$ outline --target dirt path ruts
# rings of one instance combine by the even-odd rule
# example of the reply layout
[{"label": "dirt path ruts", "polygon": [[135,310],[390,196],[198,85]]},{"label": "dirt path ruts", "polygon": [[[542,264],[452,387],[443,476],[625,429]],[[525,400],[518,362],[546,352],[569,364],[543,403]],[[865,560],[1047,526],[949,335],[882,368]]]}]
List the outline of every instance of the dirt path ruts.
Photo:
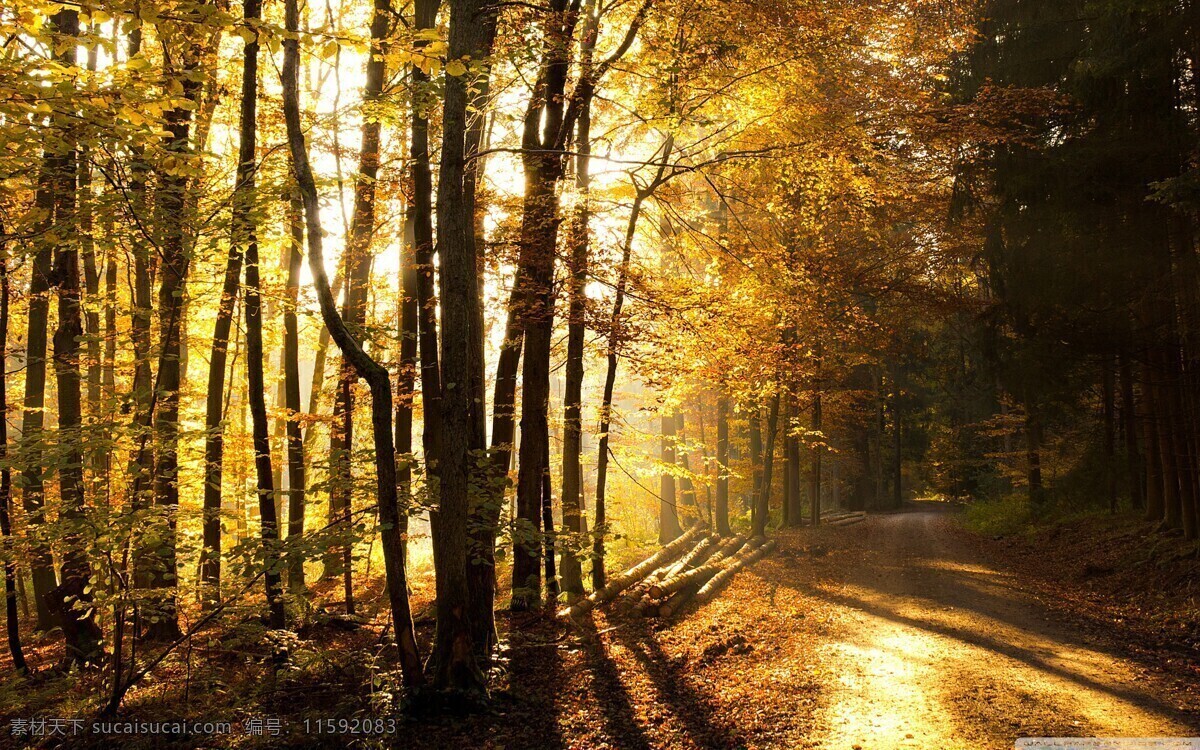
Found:
[{"label": "dirt path ruts", "polygon": [[[1023,588],[1015,577],[984,562],[979,551],[946,530],[947,513],[924,509],[874,517],[864,524],[843,530],[830,545],[853,538],[858,554],[838,554],[821,575],[800,586],[804,593],[832,606],[831,627],[817,650],[830,667],[811,741],[827,748],[936,748],[943,749],[1010,748],[1019,736],[1190,736],[1198,733],[1168,699],[1159,695],[1148,669],[1055,617]],[[793,557],[780,567],[803,565],[808,561]]]}]

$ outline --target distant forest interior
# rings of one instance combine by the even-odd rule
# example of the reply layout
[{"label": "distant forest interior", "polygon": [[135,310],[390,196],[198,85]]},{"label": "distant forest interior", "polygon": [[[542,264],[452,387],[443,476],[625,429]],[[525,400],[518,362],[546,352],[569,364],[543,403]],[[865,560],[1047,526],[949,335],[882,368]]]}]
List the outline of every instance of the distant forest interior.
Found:
[{"label": "distant forest interior", "polygon": [[1193,736],[1200,726],[1200,0],[11,0],[0,7],[0,518],[7,646],[0,658],[0,746],[240,748],[1011,748],[1017,736]]}]

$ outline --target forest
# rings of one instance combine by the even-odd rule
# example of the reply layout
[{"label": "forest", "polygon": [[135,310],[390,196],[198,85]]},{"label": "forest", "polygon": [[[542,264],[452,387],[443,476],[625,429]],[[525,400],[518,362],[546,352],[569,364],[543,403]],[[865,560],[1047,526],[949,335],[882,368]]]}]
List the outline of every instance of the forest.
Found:
[{"label": "forest", "polygon": [[1009,748],[1018,737],[1200,735],[1200,2],[1186,0],[14,0],[0,7],[0,517],[7,652],[0,656],[0,747]]}]

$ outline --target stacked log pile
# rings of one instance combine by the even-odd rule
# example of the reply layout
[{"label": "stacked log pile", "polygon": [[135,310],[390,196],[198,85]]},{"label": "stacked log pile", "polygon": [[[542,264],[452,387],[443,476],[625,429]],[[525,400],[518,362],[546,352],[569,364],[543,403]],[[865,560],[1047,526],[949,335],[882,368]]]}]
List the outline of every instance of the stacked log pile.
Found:
[{"label": "stacked log pile", "polygon": [[676,540],[645,560],[611,579],[605,588],[560,611],[560,616],[577,617],[604,603],[619,599],[624,610],[646,616],[669,617],[679,612],[702,591],[706,592],[704,601],[708,601],[740,570],[750,565],[774,549],[775,543],[759,537],[749,539],[744,536],[723,537],[708,534],[702,524],[697,524]]}]

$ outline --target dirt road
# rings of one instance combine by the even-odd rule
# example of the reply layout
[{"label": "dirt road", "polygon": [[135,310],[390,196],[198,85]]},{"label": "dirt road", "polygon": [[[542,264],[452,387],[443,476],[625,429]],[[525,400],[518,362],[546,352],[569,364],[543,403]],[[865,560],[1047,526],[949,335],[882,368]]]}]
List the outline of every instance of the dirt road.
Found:
[{"label": "dirt road", "polygon": [[[831,666],[836,678],[826,682],[810,739],[830,748],[940,748],[944,750],[1011,747],[1017,736],[1190,736],[1199,732],[1162,692],[1158,677],[1144,666],[1121,656],[1118,647],[1053,616],[1014,575],[984,562],[979,550],[948,527],[948,515],[931,506],[916,511],[873,517],[867,523],[846,529],[839,537],[854,537],[853,552],[834,555],[841,564],[824,566],[826,572],[804,588],[804,593],[831,606],[834,623],[818,647],[818,656]],[[805,561],[794,557],[781,563],[783,577]]]},{"label": "dirt road", "polygon": [[1181,668],[1166,669],[1150,654],[1135,658],[1112,633],[1099,632],[1074,610],[1062,616],[1038,598],[1041,589],[990,560],[997,543],[975,539],[958,527],[947,506],[928,505],[843,528],[780,530],[778,551],[737,576],[717,599],[670,622],[625,616],[609,607],[592,612],[583,622],[556,622],[512,632],[495,713],[421,729],[419,747],[685,749],[957,750],[1006,749],[1020,736],[1200,736],[1200,690]]}]

